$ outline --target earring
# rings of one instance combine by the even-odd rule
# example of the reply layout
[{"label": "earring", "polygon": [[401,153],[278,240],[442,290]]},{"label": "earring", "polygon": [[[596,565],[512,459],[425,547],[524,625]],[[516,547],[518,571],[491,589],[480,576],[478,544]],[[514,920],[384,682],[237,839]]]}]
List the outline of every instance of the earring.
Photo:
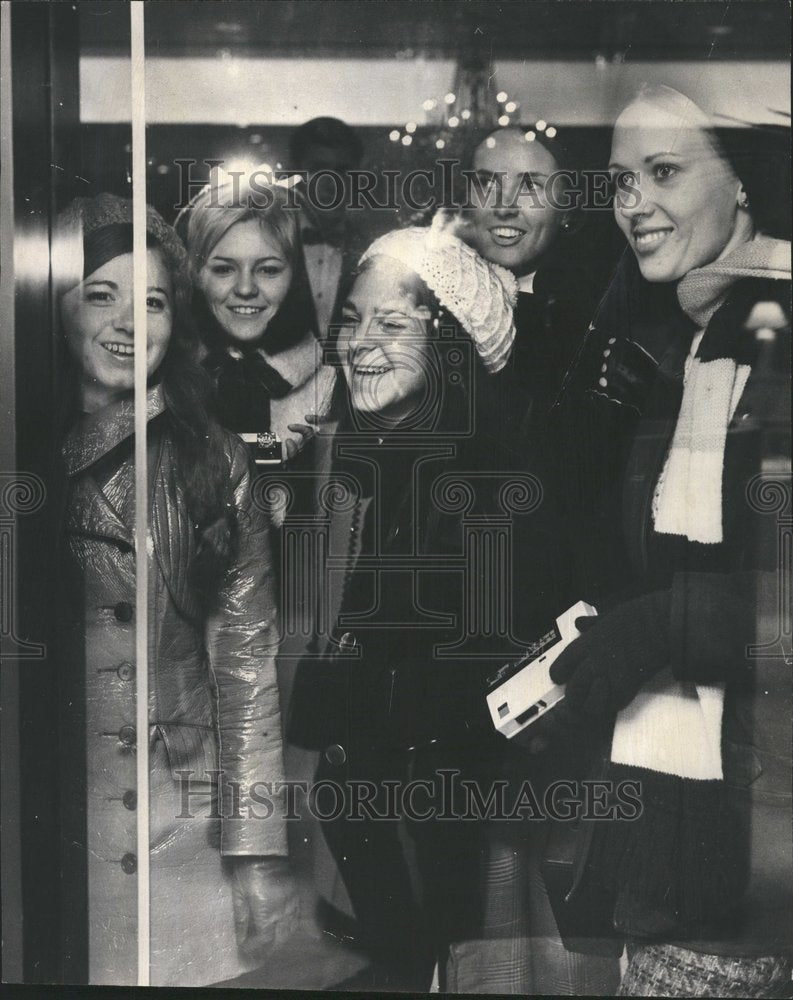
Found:
[{"label": "earring", "polygon": [[748,196],[745,191],[742,191],[739,197],[738,203],[739,207],[745,209],[749,207],[749,200]]},{"label": "earring", "polygon": [[561,224],[561,226],[562,230],[567,231],[569,231],[570,227],[571,224],[569,218],[564,218]]}]

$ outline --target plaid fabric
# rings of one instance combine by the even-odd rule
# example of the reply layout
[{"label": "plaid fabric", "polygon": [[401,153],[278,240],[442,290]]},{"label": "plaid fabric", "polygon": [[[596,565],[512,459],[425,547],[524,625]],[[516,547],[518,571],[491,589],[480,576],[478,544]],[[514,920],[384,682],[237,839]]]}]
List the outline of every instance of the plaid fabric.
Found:
[{"label": "plaid fabric", "polygon": [[452,994],[486,994],[542,996],[613,996],[619,982],[619,963],[617,959],[573,953],[566,950],[560,939],[541,874],[542,850],[545,838],[538,829],[525,839],[501,838],[493,827],[488,847],[488,857],[483,860],[484,911],[480,937],[452,943],[440,977],[443,991]]},{"label": "plaid fabric", "polygon": [[791,998],[791,960],[783,957],[733,958],[700,953],[669,945],[660,944],[639,947],[633,950],[617,996],[755,998]]}]

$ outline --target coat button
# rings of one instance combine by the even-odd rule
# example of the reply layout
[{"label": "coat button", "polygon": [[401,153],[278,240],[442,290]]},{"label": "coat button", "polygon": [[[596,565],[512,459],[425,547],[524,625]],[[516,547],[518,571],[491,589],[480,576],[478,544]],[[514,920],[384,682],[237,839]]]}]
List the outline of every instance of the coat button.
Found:
[{"label": "coat button", "polygon": [[332,744],[325,750],[325,756],[328,762],[335,765],[339,765],[345,763],[347,756],[344,747],[338,744]]},{"label": "coat button", "polygon": [[127,790],[122,797],[122,802],[125,808],[133,812],[136,809],[137,801],[137,794],[135,790]]},{"label": "coat button", "polygon": [[123,681],[129,681],[133,678],[135,673],[133,664],[127,661],[123,661],[117,668],[117,676]]},{"label": "coat button", "polygon": [[136,742],[136,730],[134,726],[128,725],[123,725],[119,731],[118,736],[120,741],[127,746],[133,746]]},{"label": "coat button", "polygon": [[350,632],[345,632],[341,637],[339,644],[339,648],[341,652],[345,653],[349,652],[357,646],[357,640],[354,634]]},{"label": "coat button", "polygon": [[123,871],[127,874],[134,874],[137,869],[137,857],[132,853],[126,853],[121,860],[121,866]]},{"label": "coat button", "polygon": [[120,601],[114,607],[114,615],[118,621],[127,623],[131,621],[133,617],[133,607],[131,603],[124,601]]}]

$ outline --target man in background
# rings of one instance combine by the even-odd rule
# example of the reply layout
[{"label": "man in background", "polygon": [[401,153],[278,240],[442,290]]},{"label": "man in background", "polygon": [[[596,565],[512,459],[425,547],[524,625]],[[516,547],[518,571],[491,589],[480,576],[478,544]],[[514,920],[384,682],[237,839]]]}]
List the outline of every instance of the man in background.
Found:
[{"label": "man in background", "polygon": [[307,204],[301,215],[301,233],[308,276],[317,316],[319,337],[325,339],[336,308],[346,293],[352,271],[364,247],[359,225],[349,212],[350,172],[360,165],[364,152],[362,140],[355,130],[342,121],[332,117],[317,117],[299,126],[291,136],[289,144],[290,165],[293,170],[305,172]]}]

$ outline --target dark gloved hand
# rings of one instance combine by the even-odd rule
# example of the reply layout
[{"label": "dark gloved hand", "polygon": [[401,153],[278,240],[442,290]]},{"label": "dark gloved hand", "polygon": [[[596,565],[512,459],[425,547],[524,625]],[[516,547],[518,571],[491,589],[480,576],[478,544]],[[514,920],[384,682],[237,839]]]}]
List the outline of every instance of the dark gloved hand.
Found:
[{"label": "dark gloved hand", "polygon": [[562,652],[550,669],[551,680],[558,684],[566,684],[565,701],[574,712],[594,718],[615,714],[631,702],[641,687],[657,673],[670,665],[669,619],[670,615],[670,597],[666,590],[644,595],[621,604],[602,617],[583,617],[576,620],[576,626],[583,634]]},{"label": "dark gloved hand", "polygon": [[262,955],[274,946],[286,940],[297,930],[299,919],[299,899],[287,859],[282,857],[257,857],[240,856],[231,859],[233,866],[233,902],[235,926],[238,946],[245,954],[253,956]]}]

